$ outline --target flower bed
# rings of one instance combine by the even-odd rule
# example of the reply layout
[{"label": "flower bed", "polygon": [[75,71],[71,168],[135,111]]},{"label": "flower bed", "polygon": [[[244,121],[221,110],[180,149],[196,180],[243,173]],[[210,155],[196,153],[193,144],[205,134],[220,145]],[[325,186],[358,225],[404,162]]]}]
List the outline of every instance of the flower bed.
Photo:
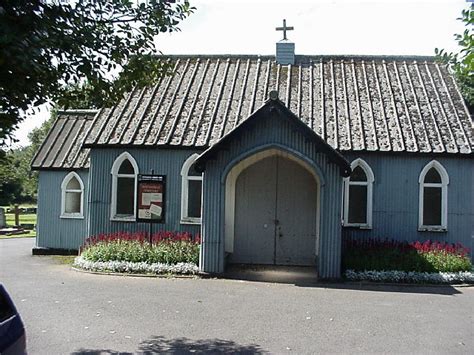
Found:
[{"label": "flower bed", "polygon": [[81,255],[75,258],[73,266],[89,271],[102,272],[106,272],[148,274],[189,274],[193,275],[199,272],[198,265],[191,263],[180,263],[172,265],[160,263],[153,263],[151,264],[143,262],[107,261],[109,262],[92,261],[86,260]]},{"label": "flower bed", "polygon": [[153,234],[151,243],[146,233],[142,232],[131,233],[119,232],[120,233],[104,234],[88,238],[80,250],[80,255],[75,261],[74,265],[82,269],[94,271],[137,273],[149,273],[156,274],[169,273],[194,274],[198,272],[200,238],[189,233],[165,232],[158,232]]},{"label": "flower bed", "polygon": [[437,273],[417,272],[408,272],[392,270],[393,271],[362,271],[346,270],[344,275],[348,280],[355,281],[393,282],[400,283],[414,283],[449,284],[456,284],[463,283],[474,284],[474,272],[465,272],[447,273],[441,272]]},{"label": "flower bed", "polygon": [[367,270],[378,271],[383,271],[394,270],[407,272],[430,273],[449,273],[466,272],[471,271],[472,265],[469,256],[469,249],[459,244],[453,244],[427,241],[410,243],[391,240],[367,239],[361,240],[348,238],[343,241],[343,249],[342,258],[343,270],[363,271]]}]

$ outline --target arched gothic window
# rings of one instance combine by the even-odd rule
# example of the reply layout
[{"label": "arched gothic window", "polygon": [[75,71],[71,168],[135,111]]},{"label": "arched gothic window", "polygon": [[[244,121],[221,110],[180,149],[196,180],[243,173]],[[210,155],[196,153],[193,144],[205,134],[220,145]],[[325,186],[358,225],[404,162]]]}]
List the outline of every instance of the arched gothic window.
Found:
[{"label": "arched gothic window", "polygon": [[449,177],[446,170],[440,163],[435,160],[433,160],[424,167],[419,178],[419,230],[443,230],[447,229],[447,187],[449,183]]},{"label": "arched gothic window", "polygon": [[371,168],[363,159],[357,159],[351,163],[352,174],[344,180],[344,214],[343,218],[345,226],[350,226],[370,228],[372,227],[372,201],[374,176]]},{"label": "arched gothic window", "polygon": [[129,153],[125,152],[120,155],[115,161],[112,167],[111,173],[112,175],[112,190],[111,213],[111,218],[114,220],[135,220],[136,210],[136,193],[137,177],[139,169],[135,160]]},{"label": "arched gothic window", "polygon": [[181,223],[195,223],[197,224],[201,222],[202,192],[202,174],[195,171],[194,166],[195,161],[199,155],[197,154],[192,154],[185,162],[182,167],[181,174],[182,178],[181,211]]},{"label": "arched gothic window", "polygon": [[79,175],[75,172],[71,172],[65,176],[61,185],[62,196],[61,201],[61,218],[83,218],[83,198],[84,186],[82,181]]}]

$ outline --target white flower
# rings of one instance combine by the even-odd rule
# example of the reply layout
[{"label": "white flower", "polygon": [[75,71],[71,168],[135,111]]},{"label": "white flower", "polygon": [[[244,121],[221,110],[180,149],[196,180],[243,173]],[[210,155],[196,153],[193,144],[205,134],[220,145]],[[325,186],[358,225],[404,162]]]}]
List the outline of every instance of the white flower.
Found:
[{"label": "white flower", "polygon": [[156,274],[164,274],[168,273],[179,274],[197,274],[199,271],[198,267],[194,264],[190,263],[180,263],[173,265],[158,263],[148,264],[144,262],[136,262],[138,263],[131,262],[119,261],[99,262],[89,261],[80,256],[75,258],[73,266],[86,270],[93,271],[127,273]]},{"label": "white flower", "polygon": [[394,270],[388,271],[360,271],[348,270],[344,273],[346,278],[353,281],[367,281],[390,282],[415,283],[437,283],[442,284],[465,283],[474,283],[474,272],[453,272],[449,273],[441,272],[437,273],[417,272],[407,272]]}]

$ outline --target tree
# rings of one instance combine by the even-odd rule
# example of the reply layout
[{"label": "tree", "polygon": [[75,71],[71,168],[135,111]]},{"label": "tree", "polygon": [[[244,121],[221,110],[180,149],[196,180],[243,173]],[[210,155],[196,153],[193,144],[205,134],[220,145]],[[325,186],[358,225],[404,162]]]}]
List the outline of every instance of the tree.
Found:
[{"label": "tree", "polygon": [[2,160],[0,164],[0,205],[7,205],[28,202],[33,202],[36,200],[37,182],[37,174],[31,171],[30,166],[31,156],[29,147],[24,147],[6,152],[4,152],[5,156]]},{"label": "tree", "polygon": [[22,184],[21,180],[17,174],[15,174],[14,166],[10,158],[5,151],[0,149],[0,206],[11,205],[9,204],[18,202],[17,198],[21,196]]},{"label": "tree", "polygon": [[67,107],[69,101],[74,98],[74,93],[67,89],[71,85],[77,85],[86,81],[87,96],[94,97],[98,106],[112,104],[135,86],[141,87],[155,83],[168,69],[167,62],[156,60],[157,49],[153,39],[160,33],[178,31],[178,23],[194,11],[187,0],[102,0],[88,1],[20,0],[3,0],[0,6],[0,146],[5,144],[5,139],[9,137],[16,126],[22,119],[20,112],[48,101]]},{"label": "tree", "polygon": [[464,22],[466,28],[462,34],[455,34],[455,37],[461,49],[458,53],[448,53],[443,49],[436,48],[435,52],[439,61],[448,64],[453,71],[459,85],[462,94],[472,113],[474,109],[474,34],[473,30],[474,20],[474,5],[470,5],[468,9],[463,10],[460,18],[458,19]]},{"label": "tree", "polygon": [[9,150],[4,150],[0,149],[0,205],[9,205],[28,202],[29,203],[35,202],[37,198],[38,178],[38,172],[31,170],[30,165],[34,155],[39,149],[53,123],[57,116],[57,110],[53,110],[49,119],[44,122],[41,126],[32,130],[28,135],[31,144],[27,146]]},{"label": "tree", "polygon": [[[31,143],[27,146],[7,151],[0,150],[4,157],[0,156],[0,205],[8,205],[27,202],[32,203],[36,202],[38,185],[38,172],[31,170],[30,166],[34,156],[44,141],[58,114],[58,109],[54,107],[49,118],[39,127],[34,129],[27,135]],[[68,107],[73,109],[90,108],[98,107],[94,97],[89,96],[87,89],[88,83],[84,84],[69,86],[66,88],[73,94],[67,96],[72,99],[68,102]]]}]

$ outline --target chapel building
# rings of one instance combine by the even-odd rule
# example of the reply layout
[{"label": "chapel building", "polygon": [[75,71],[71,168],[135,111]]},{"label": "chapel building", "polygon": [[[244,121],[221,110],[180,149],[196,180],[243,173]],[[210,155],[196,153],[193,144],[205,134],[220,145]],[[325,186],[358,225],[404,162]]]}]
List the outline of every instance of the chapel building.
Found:
[{"label": "chapel building", "polygon": [[277,56],[219,55],[186,55],[159,57],[171,63],[172,71],[152,87],[136,88],[115,106],[98,110],[70,110],[61,112],[32,163],[32,168],[39,171],[38,222],[37,248],[77,250],[88,236],[121,231],[148,231],[149,224],[142,221],[137,186],[141,175],[159,175],[166,178],[166,187],[157,214],[163,214],[161,222],[153,225],[154,230],[185,231],[202,235],[200,270],[219,274],[230,264],[302,265],[315,267],[321,278],[338,278],[341,274],[341,246],[343,238],[384,238],[413,241],[436,240],[462,244],[472,249],[474,234],[474,138],[473,121],[453,77],[445,66],[436,62],[433,57],[347,56],[302,56],[294,54],[294,45],[286,37],[277,44]]}]

